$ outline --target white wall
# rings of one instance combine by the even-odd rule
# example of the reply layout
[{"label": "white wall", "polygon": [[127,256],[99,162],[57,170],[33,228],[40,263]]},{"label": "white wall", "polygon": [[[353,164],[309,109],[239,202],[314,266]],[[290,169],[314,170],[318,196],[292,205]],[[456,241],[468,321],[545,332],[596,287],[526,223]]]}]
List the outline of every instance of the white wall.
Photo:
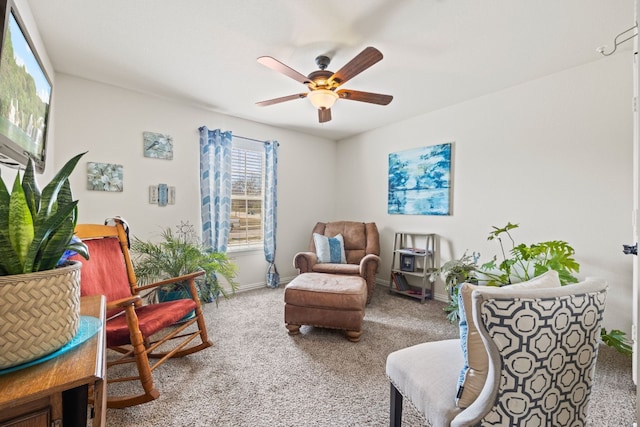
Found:
[{"label": "white wall", "polygon": [[[211,129],[231,130],[237,135],[264,140],[280,141],[278,209],[279,219],[276,261],[283,280],[296,274],[292,264],[293,254],[307,246],[311,230],[317,219],[333,216],[335,177],[325,171],[334,166],[336,142],[263,125],[174,102],[62,74],[57,74],[56,129],[58,167],[75,154],[88,150],[70,179],[74,197],[79,200],[80,222],[102,223],[105,218],[120,215],[129,222],[133,234],[143,239],[156,238],[163,227],[173,227],[186,220],[200,228],[199,179],[199,127],[205,125]],[[86,162],[100,162],[120,164],[124,166],[124,192],[87,191]],[[262,251],[232,253],[239,267],[238,279],[242,287],[249,288],[263,284],[267,266]],[[170,161],[143,157],[143,131],[155,132],[172,135],[174,144],[174,158]],[[165,183],[176,187],[176,204],[162,207],[148,203],[148,186]]]},{"label": "white wall", "polygon": [[[517,242],[530,243],[547,240],[566,240],[575,248],[577,261],[582,265],[579,277],[600,276],[609,280],[610,287],[604,325],[630,331],[632,308],[631,303],[632,283],[631,258],[622,254],[622,243],[631,243],[632,139],[631,97],[632,93],[631,52],[625,51],[614,56],[367,133],[339,142],[337,166],[341,187],[337,197],[338,217],[375,221],[380,229],[383,261],[377,280],[388,281],[390,266],[393,232],[406,230],[438,233],[441,237],[442,262],[461,256],[465,250],[481,252],[483,262],[498,254],[498,244],[486,240],[492,226],[504,226],[508,221],[521,224],[513,233]],[[453,167],[453,215],[443,216],[387,215],[388,153],[448,142],[454,142]],[[440,300],[446,297],[440,283],[435,292]]]}]

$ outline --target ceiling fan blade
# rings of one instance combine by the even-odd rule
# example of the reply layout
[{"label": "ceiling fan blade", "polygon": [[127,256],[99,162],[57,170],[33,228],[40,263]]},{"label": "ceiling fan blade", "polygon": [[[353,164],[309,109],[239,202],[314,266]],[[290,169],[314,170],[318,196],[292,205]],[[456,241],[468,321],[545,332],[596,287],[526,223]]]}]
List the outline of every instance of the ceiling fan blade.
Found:
[{"label": "ceiling fan blade", "polygon": [[382,53],[374,47],[367,47],[339,70],[330,77],[330,80],[334,82],[339,86],[373,65],[383,59]]},{"label": "ceiling fan blade", "polygon": [[358,91],[343,89],[336,92],[339,96],[342,99],[358,101],[382,105],[388,105],[392,100],[394,96],[367,92]]},{"label": "ceiling fan blade", "polygon": [[328,109],[323,107],[318,109],[319,123],[324,123],[330,121],[332,117],[331,116],[331,109]]},{"label": "ceiling fan blade", "polygon": [[311,82],[308,77],[302,74],[279,61],[272,57],[268,56],[262,56],[257,59],[258,62],[263,65],[274,70],[283,74],[301,83],[306,84]]},{"label": "ceiling fan blade", "polygon": [[257,102],[256,105],[261,106],[267,106],[279,103],[297,99],[304,98],[307,96],[307,93],[299,93],[301,94],[296,94],[283,97],[276,98],[274,99]]}]

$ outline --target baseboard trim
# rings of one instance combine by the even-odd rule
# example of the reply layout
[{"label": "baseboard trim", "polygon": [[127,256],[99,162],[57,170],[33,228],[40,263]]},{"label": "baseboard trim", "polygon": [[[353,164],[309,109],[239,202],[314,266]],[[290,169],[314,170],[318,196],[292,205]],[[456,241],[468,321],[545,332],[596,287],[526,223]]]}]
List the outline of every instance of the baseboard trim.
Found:
[{"label": "baseboard trim", "polygon": [[[266,287],[266,282],[255,282],[257,283],[243,284],[239,285],[236,293],[246,292]],[[448,295],[436,292],[434,295],[434,299],[438,301],[448,303]],[[286,277],[280,277],[280,287],[285,285],[295,278],[295,276],[290,276]],[[382,280],[378,278],[376,281],[376,285],[379,286],[384,287],[388,289],[390,285],[388,281]]]},{"label": "baseboard trim", "polygon": [[[247,284],[242,284],[237,287],[236,293],[246,292],[266,287],[266,281],[264,282],[259,282]],[[292,276],[288,277],[280,277],[280,286],[283,286],[290,282],[296,276]]]}]

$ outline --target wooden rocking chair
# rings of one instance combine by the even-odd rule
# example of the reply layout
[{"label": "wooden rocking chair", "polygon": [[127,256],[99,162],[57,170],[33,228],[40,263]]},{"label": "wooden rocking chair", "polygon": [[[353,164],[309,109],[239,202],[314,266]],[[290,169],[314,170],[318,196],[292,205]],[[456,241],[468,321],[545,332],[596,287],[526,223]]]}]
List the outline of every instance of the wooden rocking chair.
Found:
[{"label": "wooden rocking chair", "polygon": [[[138,286],[129,253],[128,237],[122,220],[114,218],[115,225],[82,224],[76,226],[76,234],[89,247],[90,261],[78,256],[71,257],[82,262],[81,277],[81,295],[105,295],[107,303],[106,339],[108,348],[121,354],[118,358],[107,362],[108,374],[114,374],[108,369],[116,365],[135,363],[139,375],[108,378],[108,383],[139,381],[142,389],[140,393],[121,396],[108,396],[107,405],[111,408],[122,408],[147,402],[158,398],[160,393],[153,385],[152,371],[170,358],[183,356],[199,351],[212,345],[208,338],[202,310],[194,280],[204,272],[186,275],[144,286]],[[178,282],[188,282],[191,298],[154,304],[143,305],[139,293],[151,290],[161,285]],[[177,325],[176,323],[194,311],[195,316]],[[196,345],[187,345],[199,336],[201,342]],[[173,346],[167,351],[169,341]],[[157,359],[152,365],[149,359]],[[186,331],[191,324],[196,326]]]}]

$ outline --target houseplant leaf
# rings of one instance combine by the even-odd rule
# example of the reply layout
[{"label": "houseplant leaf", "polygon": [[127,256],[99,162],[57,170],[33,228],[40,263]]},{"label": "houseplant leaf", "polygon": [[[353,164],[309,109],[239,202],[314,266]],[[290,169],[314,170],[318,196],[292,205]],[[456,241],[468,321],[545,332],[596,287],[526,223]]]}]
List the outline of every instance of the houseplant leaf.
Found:
[{"label": "houseplant leaf", "polygon": [[18,258],[16,253],[13,249],[7,235],[0,233],[0,275],[5,275],[22,274],[22,264]]},{"label": "houseplant leaf", "polygon": [[19,261],[23,266],[27,258],[29,249],[34,238],[34,227],[32,215],[27,204],[26,198],[19,180],[19,174],[17,174],[14,183],[9,203],[8,232],[8,236],[12,247],[16,254]]},{"label": "houseplant leaf", "polygon": [[50,214],[57,200],[58,194],[59,192],[74,169],[79,160],[86,152],[77,155],[71,159],[61,168],[50,182],[46,185],[42,191],[42,196],[40,209],[38,213],[38,217],[46,217]]},{"label": "houseplant leaf", "polygon": [[32,218],[35,218],[40,207],[40,202],[41,196],[39,187],[35,178],[35,169],[33,160],[28,162],[22,180],[22,187],[28,205],[31,212]]},{"label": "houseplant leaf", "polygon": [[3,180],[0,178],[0,232],[3,230],[8,230],[8,218],[9,214],[10,194]]},{"label": "houseplant leaf", "polygon": [[[60,258],[65,248],[69,243],[73,233],[74,222],[69,221],[69,217],[74,213],[77,205],[77,201],[60,206],[53,215],[42,219],[41,223],[37,224],[35,237],[29,250],[28,257],[25,261],[24,272],[39,271],[54,268],[57,262]],[[70,232],[65,233],[65,229],[63,228],[60,238],[62,242],[55,240],[51,247],[47,247],[49,239],[57,233],[65,224],[69,222],[71,227]],[[51,259],[56,259],[52,264]]]},{"label": "houseplant leaf", "polygon": [[605,328],[601,328],[601,338],[604,343],[609,346],[615,349],[622,354],[629,356],[633,356],[633,351],[632,344],[628,340],[625,333],[619,330],[614,329],[608,332]]},{"label": "houseplant leaf", "polygon": [[[69,243],[73,236],[76,221],[66,217],[66,205],[56,213],[57,214],[62,211],[63,220],[58,226],[54,228],[47,238],[43,240],[40,259],[36,260],[37,269],[46,269],[55,268],[60,258],[59,254],[63,253],[69,247]],[[77,202],[72,203],[74,213],[73,217],[77,216]],[[85,246],[79,243],[78,246]]]}]

